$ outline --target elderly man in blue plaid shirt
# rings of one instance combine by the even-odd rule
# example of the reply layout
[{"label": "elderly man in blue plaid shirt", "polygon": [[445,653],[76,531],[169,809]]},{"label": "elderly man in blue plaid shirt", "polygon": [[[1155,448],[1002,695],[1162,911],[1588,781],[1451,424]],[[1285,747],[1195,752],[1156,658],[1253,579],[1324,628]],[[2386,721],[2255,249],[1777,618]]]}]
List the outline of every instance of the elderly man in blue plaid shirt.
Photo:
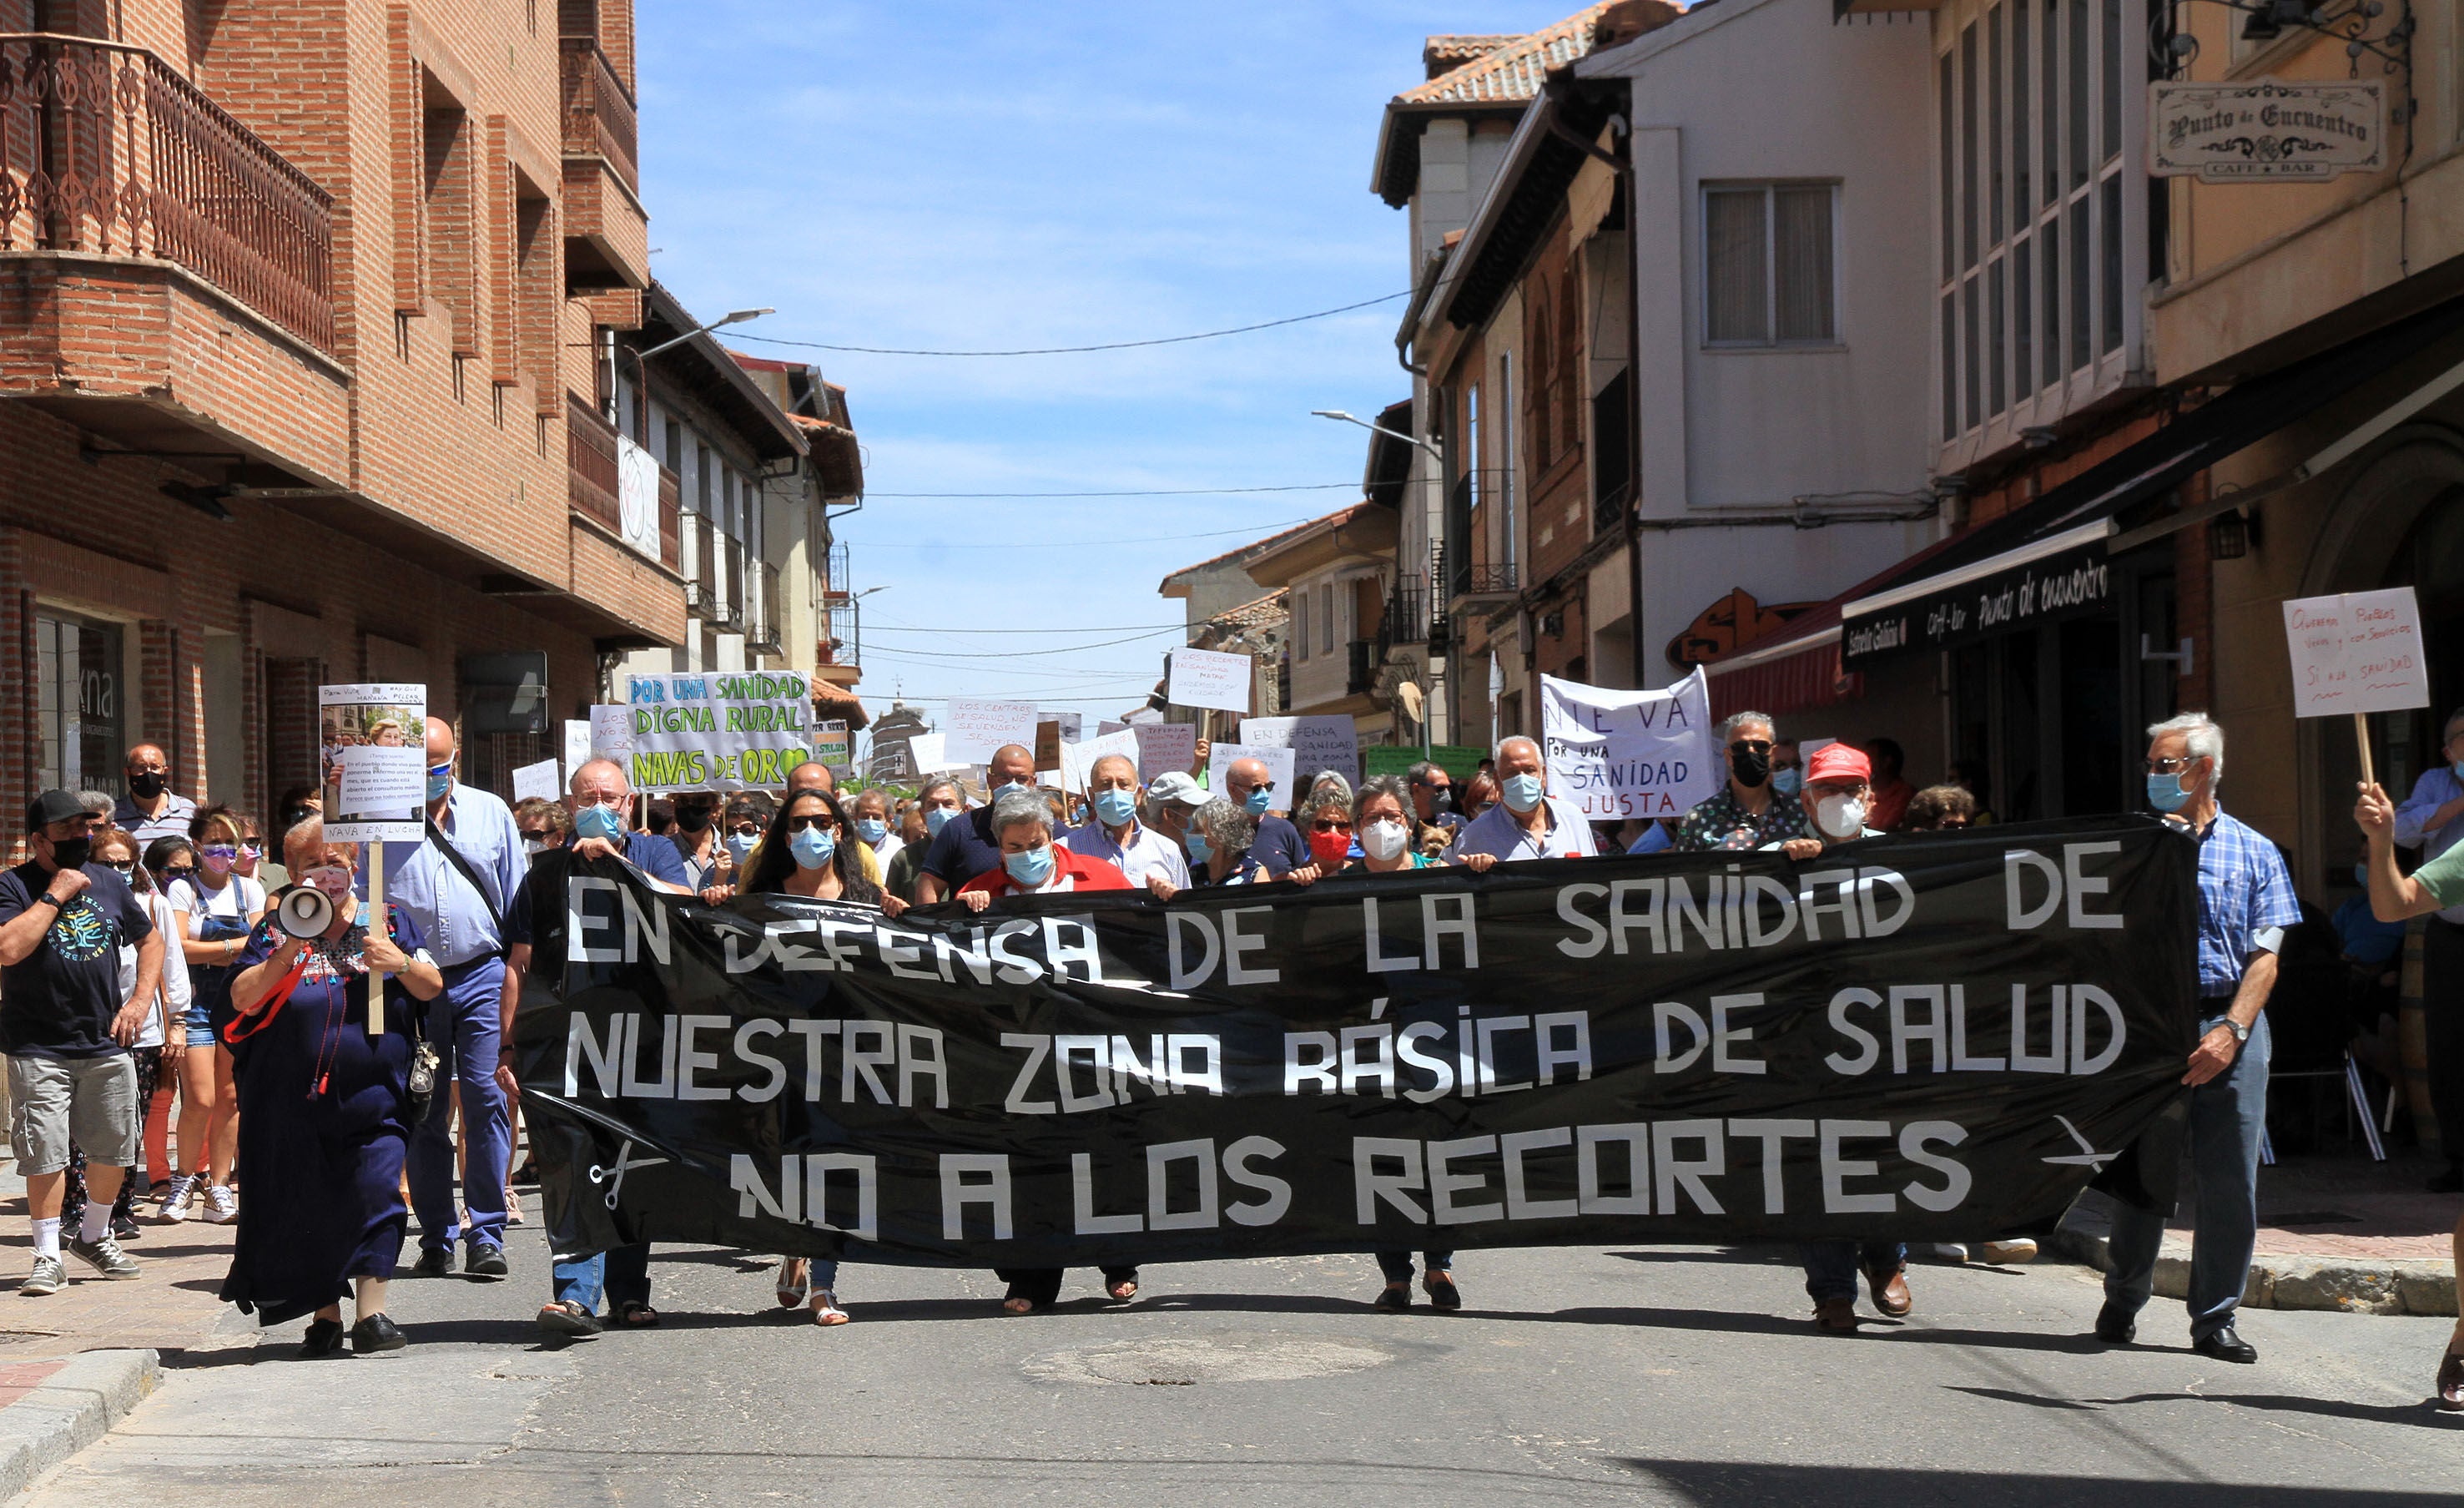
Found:
[{"label": "elderly man in blue plaid shirt", "polygon": [[[2194,1352],[2222,1362],[2255,1363],[2257,1351],[2237,1335],[2233,1319],[2245,1286],[2256,1231],[2256,1174],[2264,1124],[2270,1036],[2262,1012],[2274,986],[2284,932],[2301,918],[2282,854],[2269,839],[2221,810],[2216,796],[2224,757],[2223,731],[2203,713],[2189,713],[2151,726],[2145,765],[2149,804],[2191,832],[2199,842],[2198,982],[2202,1033],[2182,1081],[2192,1087],[2189,1125],[2196,1216],[2187,1305]],[[2109,1247],[2112,1264],[2095,1334],[2112,1344],[2135,1340],[2137,1312],[2148,1301],[2166,1215],[2124,1205],[2116,1213]]]}]

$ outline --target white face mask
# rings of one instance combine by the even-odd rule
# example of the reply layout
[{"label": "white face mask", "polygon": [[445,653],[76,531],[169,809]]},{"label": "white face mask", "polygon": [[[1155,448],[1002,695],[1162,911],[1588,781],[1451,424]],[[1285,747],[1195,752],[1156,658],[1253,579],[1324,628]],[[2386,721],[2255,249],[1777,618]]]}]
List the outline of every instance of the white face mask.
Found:
[{"label": "white face mask", "polygon": [[1362,851],[1370,857],[1379,862],[1391,862],[1402,854],[1408,840],[1407,831],[1400,821],[1390,818],[1380,818],[1369,824],[1359,834]]},{"label": "white face mask", "polygon": [[1868,810],[1866,804],[1858,797],[1835,794],[1820,798],[1816,803],[1815,819],[1824,835],[1834,840],[1844,840],[1855,837],[1861,832]]}]

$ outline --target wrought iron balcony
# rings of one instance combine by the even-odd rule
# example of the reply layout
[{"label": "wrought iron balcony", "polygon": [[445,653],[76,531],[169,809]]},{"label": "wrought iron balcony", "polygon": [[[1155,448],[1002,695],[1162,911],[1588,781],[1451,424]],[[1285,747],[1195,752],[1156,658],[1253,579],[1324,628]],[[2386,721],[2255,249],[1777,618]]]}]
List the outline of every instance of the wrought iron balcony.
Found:
[{"label": "wrought iron balcony", "polygon": [[1347,642],[1348,658],[1346,695],[1366,695],[1373,690],[1380,661],[1375,642],[1368,639],[1353,639]]},{"label": "wrought iron balcony", "polygon": [[563,149],[566,154],[605,159],[627,188],[638,193],[638,114],[635,100],[593,37],[564,37],[560,40],[563,108]]},{"label": "wrought iron balcony", "polygon": [[781,654],[781,577],[778,568],[763,562],[755,567],[759,584],[759,617],[748,633],[748,648],[760,653]]},{"label": "wrought iron balcony", "polygon": [[332,196],[162,59],[143,48],[104,40],[34,33],[0,33],[0,251],[73,251],[164,260],[182,267],[303,341],[330,353],[336,349],[332,287]]}]

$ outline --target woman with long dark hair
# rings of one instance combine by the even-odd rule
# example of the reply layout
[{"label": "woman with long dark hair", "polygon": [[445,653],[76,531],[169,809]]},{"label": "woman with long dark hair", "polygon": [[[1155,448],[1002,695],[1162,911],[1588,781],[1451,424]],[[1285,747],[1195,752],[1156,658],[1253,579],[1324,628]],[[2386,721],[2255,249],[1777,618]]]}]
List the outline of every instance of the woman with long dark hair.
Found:
[{"label": "woman with long dark hair", "polygon": [[[797,793],[775,812],[738,891],[739,896],[773,894],[876,907],[892,918],[905,910],[907,904],[865,876],[851,823],[833,794],[809,788]],[[825,1327],[846,1324],[850,1318],[835,1301],[836,1258],[781,1257],[774,1293],[782,1309],[809,1303],[813,1322]]]}]

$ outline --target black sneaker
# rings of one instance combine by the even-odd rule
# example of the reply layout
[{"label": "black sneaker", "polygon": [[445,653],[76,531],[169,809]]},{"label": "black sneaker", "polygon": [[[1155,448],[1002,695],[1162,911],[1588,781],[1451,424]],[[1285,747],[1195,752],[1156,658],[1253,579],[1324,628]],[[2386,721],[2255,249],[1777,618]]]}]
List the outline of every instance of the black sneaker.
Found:
[{"label": "black sneaker", "polygon": [[481,1243],[472,1245],[467,1254],[464,1270],[466,1276],[482,1281],[501,1280],[509,1275],[509,1266],[500,1247]]},{"label": "black sneaker", "polygon": [[439,1249],[424,1249],[407,1275],[416,1278],[441,1278],[452,1275],[452,1261],[451,1251]]},{"label": "black sneaker", "polygon": [[2135,1316],[2112,1300],[2107,1300],[2101,1310],[2095,1324],[2094,1333],[2097,1339],[2109,1344],[2125,1345],[2134,1342],[2136,1334]]},{"label": "black sneaker", "polygon": [[298,1355],[301,1360],[322,1359],[342,1354],[345,1329],[339,1320],[314,1319],[307,1328]]},{"label": "black sneaker", "polygon": [[382,1312],[361,1317],[349,1332],[352,1348],[356,1355],[366,1355],[403,1349],[407,1343],[404,1332]]}]

